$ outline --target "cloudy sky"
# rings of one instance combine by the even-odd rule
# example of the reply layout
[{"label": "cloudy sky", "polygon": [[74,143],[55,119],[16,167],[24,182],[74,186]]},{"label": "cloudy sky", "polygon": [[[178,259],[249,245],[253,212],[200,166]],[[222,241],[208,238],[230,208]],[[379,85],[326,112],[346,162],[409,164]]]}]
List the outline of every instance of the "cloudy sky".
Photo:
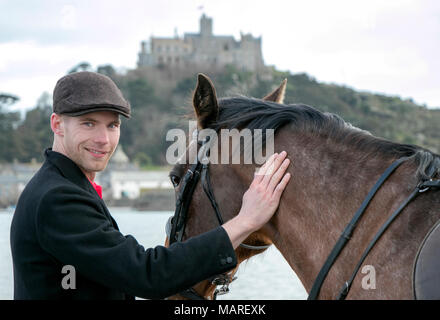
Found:
[{"label": "cloudy sky", "polygon": [[213,18],[213,30],[215,35],[234,35],[238,40],[241,32],[262,36],[263,56],[266,63],[294,73],[307,72],[319,81],[343,84],[356,89],[413,99],[418,103],[440,108],[440,2],[433,0],[341,1],[312,0],[302,1],[210,0],[143,0],[106,1],[96,0],[0,0],[0,91],[18,95],[21,101],[10,108],[14,110],[32,108],[44,90],[51,94],[57,80],[79,62],[87,61],[95,68],[100,65],[111,64],[117,68],[135,68],[141,40],[148,40],[151,35],[172,37],[176,31],[181,36],[186,32],[198,32],[202,12]]}]

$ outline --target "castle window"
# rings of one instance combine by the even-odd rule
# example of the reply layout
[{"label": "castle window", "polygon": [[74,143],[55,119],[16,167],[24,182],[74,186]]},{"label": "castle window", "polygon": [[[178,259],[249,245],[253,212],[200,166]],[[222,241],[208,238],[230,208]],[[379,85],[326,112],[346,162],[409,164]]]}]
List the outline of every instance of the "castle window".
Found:
[{"label": "castle window", "polygon": [[228,44],[225,44],[224,47],[224,51],[228,51],[229,49],[229,48]]}]

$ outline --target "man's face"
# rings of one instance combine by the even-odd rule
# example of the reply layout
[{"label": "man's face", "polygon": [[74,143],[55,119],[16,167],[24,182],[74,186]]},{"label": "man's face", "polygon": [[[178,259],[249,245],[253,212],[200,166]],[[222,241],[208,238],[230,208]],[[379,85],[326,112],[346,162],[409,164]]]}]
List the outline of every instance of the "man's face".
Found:
[{"label": "man's face", "polygon": [[111,156],[117,147],[120,135],[120,121],[118,113],[109,111],[98,111],[75,117],[62,116],[63,120],[64,128],[63,144],[66,155],[78,165],[85,173],[98,172],[104,170]]}]

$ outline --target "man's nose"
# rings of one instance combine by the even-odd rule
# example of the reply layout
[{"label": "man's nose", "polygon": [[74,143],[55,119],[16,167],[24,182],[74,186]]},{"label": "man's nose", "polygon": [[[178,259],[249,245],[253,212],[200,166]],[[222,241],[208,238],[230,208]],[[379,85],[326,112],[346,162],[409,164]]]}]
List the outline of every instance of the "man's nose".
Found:
[{"label": "man's nose", "polygon": [[93,140],[96,143],[101,144],[105,144],[109,143],[109,135],[107,131],[107,128],[103,127],[100,127],[95,130]]}]

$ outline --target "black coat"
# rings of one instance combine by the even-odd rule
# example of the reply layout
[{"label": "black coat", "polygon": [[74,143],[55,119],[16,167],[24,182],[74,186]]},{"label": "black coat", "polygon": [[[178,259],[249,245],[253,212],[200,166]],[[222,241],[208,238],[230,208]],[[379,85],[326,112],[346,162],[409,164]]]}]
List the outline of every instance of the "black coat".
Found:
[{"label": "black coat", "polygon": [[[45,153],[46,160],[40,169],[30,181],[20,196],[11,225],[11,245],[14,273],[14,299],[127,299],[135,296],[152,299],[160,299],[174,294],[216,274],[224,273],[237,265],[236,256],[228,236],[224,229],[220,227],[181,243],[175,243],[169,248],[162,246],[146,249],[138,243],[134,237],[121,234],[115,221],[87,178],[73,161],[61,154],[47,149]],[[72,276],[71,270],[62,272],[62,268],[67,265],[75,267],[76,289],[64,289],[62,285],[63,277]]]}]

